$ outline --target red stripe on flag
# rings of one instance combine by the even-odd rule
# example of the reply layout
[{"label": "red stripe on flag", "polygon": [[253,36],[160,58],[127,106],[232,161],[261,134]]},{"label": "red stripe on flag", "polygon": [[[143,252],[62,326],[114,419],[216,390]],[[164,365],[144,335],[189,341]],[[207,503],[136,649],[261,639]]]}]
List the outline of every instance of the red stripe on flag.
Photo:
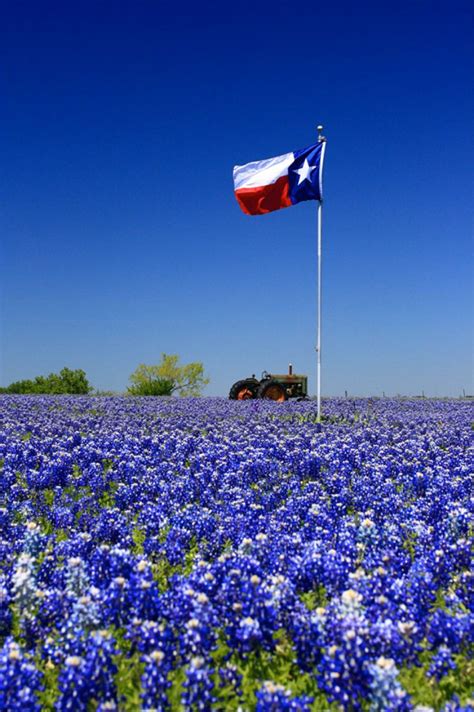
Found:
[{"label": "red stripe on flag", "polygon": [[242,188],[235,191],[235,195],[240,206],[243,212],[250,215],[254,215],[265,214],[292,205],[289,195],[289,184],[288,175],[280,177],[276,182],[266,186],[247,188]]}]

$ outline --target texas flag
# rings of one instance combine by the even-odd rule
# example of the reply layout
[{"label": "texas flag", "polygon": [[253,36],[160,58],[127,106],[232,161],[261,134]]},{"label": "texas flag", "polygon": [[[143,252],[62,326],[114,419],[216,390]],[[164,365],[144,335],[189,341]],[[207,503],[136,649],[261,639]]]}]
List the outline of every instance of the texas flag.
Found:
[{"label": "texas flag", "polygon": [[233,171],[234,189],[237,200],[243,212],[250,215],[264,214],[308,200],[322,200],[322,175],[325,145],[325,141],[321,141],[304,149],[272,158],[253,162],[240,166],[235,166]]}]

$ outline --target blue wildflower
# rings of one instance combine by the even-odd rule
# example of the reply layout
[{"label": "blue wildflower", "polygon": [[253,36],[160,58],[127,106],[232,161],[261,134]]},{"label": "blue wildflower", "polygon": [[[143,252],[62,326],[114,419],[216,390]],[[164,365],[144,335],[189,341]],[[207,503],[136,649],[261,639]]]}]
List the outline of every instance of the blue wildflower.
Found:
[{"label": "blue wildflower", "polygon": [[293,697],[291,691],[287,689],[282,685],[267,681],[262,686],[256,693],[257,701],[256,708],[256,712],[309,712],[313,699],[307,696]]},{"label": "blue wildflower", "polygon": [[0,652],[0,709],[13,711],[39,712],[40,708],[38,693],[43,690],[42,681],[42,675],[25,655],[18,644],[9,636],[5,642]]}]

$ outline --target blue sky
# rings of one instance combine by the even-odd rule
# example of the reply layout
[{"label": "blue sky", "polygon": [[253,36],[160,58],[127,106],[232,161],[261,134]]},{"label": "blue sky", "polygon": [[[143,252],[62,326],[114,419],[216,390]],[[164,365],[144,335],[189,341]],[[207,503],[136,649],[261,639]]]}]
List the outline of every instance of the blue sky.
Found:
[{"label": "blue sky", "polygon": [[290,360],[296,371],[309,374],[311,393],[315,392],[316,288],[316,203],[309,202],[264,216],[248,218],[239,211],[232,189],[232,166],[302,148],[315,140],[317,123],[323,123],[328,141],[324,181],[323,290],[323,394],[404,394],[451,395],[473,392],[472,177],[472,6],[470,2],[333,2],[329,8],[316,3],[263,2],[171,4],[154,1],[59,3],[9,2],[2,12],[3,101],[2,136],[0,384],[69,367],[84,369],[95,388],[123,390],[138,363],[158,363],[162,352],[180,354],[182,361],[202,360],[211,379],[208,395],[226,395],[233,380],[264,370],[285,371]]}]

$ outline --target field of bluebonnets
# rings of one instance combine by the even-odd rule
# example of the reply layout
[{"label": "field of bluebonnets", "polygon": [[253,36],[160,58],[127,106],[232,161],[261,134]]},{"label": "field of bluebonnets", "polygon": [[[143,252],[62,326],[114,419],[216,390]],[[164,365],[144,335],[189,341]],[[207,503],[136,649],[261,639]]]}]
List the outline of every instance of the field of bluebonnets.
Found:
[{"label": "field of bluebonnets", "polygon": [[314,403],[234,402],[218,399],[122,398],[1,396],[0,401],[0,710],[44,710],[327,710],[472,710],[473,577],[472,572],[473,490],[472,405],[465,401],[328,400],[322,425],[316,422]]}]

